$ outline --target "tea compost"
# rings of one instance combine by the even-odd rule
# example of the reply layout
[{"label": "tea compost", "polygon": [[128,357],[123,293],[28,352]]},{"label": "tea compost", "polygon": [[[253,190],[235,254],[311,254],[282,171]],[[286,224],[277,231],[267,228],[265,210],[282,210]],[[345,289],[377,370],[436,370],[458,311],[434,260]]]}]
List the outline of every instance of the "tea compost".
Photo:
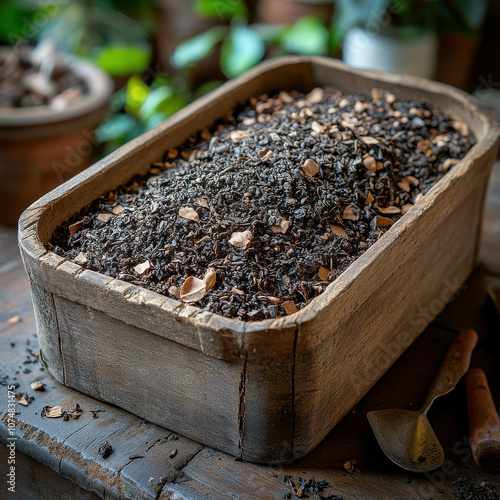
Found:
[{"label": "tea compost", "polygon": [[326,287],[385,233],[394,223],[420,201],[424,194],[475,144],[466,126],[421,101],[400,101],[387,91],[374,88],[370,95],[343,95],[333,88],[317,88],[307,94],[293,91],[255,98],[208,129],[204,129],[177,148],[167,150],[161,162],[153,164],[149,174],[132,180],[128,185],[99,198],[56,231],[48,247],[84,267],[161,293],[226,317],[247,320],[261,320],[295,313],[324,291]]}]

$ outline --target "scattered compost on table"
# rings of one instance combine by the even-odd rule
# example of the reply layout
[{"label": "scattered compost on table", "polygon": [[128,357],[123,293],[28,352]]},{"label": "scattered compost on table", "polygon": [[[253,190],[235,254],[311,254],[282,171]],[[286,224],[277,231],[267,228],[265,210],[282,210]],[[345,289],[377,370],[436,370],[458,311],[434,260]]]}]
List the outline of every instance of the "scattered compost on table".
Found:
[{"label": "scattered compost on table", "polygon": [[209,129],[204,129],[177,148],[167,150],[161,162],[153,164],[148,175],[134,178],[130,183],[98,199],[57,229],[49,246],[55,252],[85,267],[140,286],[224,316],[244,320],[259,320],[291,314],[305,307],[421,199],[437,180],[457,164],[475,142],[466,125],[421,101],[400,101],[387,91],[374,88],[370,95],[343,95],[333,88],[317,88],[307,94],[292,91],[254,98]]}]

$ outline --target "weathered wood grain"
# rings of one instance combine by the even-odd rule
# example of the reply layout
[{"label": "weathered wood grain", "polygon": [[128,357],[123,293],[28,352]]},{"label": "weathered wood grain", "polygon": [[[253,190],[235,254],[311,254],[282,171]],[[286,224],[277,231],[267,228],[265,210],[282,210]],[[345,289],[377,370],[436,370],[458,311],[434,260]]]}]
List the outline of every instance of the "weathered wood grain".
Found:
[{"label": "weathered wood grain", "polygon": [[[57,297],[55,301],[62,341],[61,347],[66,365],[66,377],[67,385],[105,401],[116,405],[175,431],[188,435],[205,444],[211,442],[231,449],[234,454],[238,454],[239,433],[238,412],[240,397],[240,375],[243,369],[243,364],[222,365],[215,359],[148,332],[115,320],[102,313]],[[227,409],[234,408],[234,414]],[[202,403],[204,411],[199,410]]]},{"label": "weathered wood grain", "polygon": [[[62,492],[57,498],[65,499],[63,492],[74,493],[67,481],[68,477],[101,498],[117,498],[119,490],[123,499],[148,498],[171,500],[229,499],[234,500],[280,498],[288,489],[282,481],[283,474],[327,480],[330,484],[323,494],[341,494],[346,499],[453,499],[453,481],[462,476],[479,481],[499,482],[496,476],[483,473],[474,463],[465,441],[467,432],[466,401],[463,385],[434,404],[429,414],[430,421],[445,450],[446,464],[431,475],[421,476],[398,469],[381,452],[372,434],[365,416],[367,411],[385,408],[418,406],[453,335],[449,328],[454,327],[453,318],[462,326],[480,329],[480,341],[471,364],[487,371],[495,402],[500,400],[500,367],[498,363],[498,316],[486,297],[487,269],[493,269],[500,256],[497,251],[495,260],[486,260],[492,253],[480,254],[484,264],[474,274],[456,299],[437,320],[444,328],[429,328],[363,399],[308,457],[290,464],[269,467],[234,461],[231,456],[201,446],[181,437],[174,442],[171,431],[146,423],[115,406],[100,402],[59,384],[36,364],[22,365],[29,349],[37,351],[37,340],[33,337],[35,326],[29,295],[28,279],[23,275],[20,260],[7,257],[15,243],[10,232],[7,249],[0,239],[0,311],[2,319],[20,315],[22,321],[14,324],[0,323],[0,377],[6,375],[20,384],[18,391],[29,391],[36,399],[27,407],[17,406],[18,447],[33,458],[34,475],[25,476],[21,466],[20,482],[33,481],[20,491]],[[85,411],[80,420],[65,422],[40,417],[39,411],[42,406],[60,403],[68,408],[78,401]],[[96,445],[102,440],[110,440],[115,452],[105,461],[96,454]],[[29,383],[34,380],[47,383],[47,393],[30,392]],[[343,460],[356,459],[359,471],[349,475],[343,468]],[[183,458],[171,470],[169,457],[173,444]],[[5,437],[4,409],[5,399],[0,400],[0,441]],[[484,242],[494,241],[499,235],[492,230],[484,232]],[[90,409],[104,409],[97,419],[91,419]],[[491,211],[487,210],[485,224],[493,229]],[[130,459],[134,454],[144,455],[143,459]],[[47,464],[58,473],[47,473]],[[353,382],[361,374],[352,372]],[[455,316],[447,314],[450,307],[455,311]],[[21,372],[26,367],[32,369],[31,373]]]},{"label": "weathered wood grain", "polygon": [[[41,341],[47,345],[49,370],[60,380],[91,395],[110,401],[157,423],[251,461],[276,462],[306,455],[371,387],[433,319],[469,275],[477,259],[482,210],[489,172],[498,151],[499,123],[470,96],[450,87],[416,78],[350,69],[335,60],[312,57],[292,57],[270,60],[191,105],[35,203],[25,213],[20,222],[20,244],[26,268],[34,286],[34,302],[40,322]],[[305,91],[317,86],[332,85],[345,92],[369,92],[373,86],[386,88],[400,98],[422,98],[468,124],[478,142],[456,167],[443,177],[421,200],[323,293],[302,310],[285,318],[245,323],[211,314],[124,282],[108,278],[64,260],[43,248],[55,227],[89,202],[143,172],[169,147],[182,143],[185,138],[252,96],[293,87]],[[159,380],[137,390],[140,379],[154,379],[156,373],[163,373]],[[41,312],[52,308],[51,296],[56,310],[55,315]],[[352,372],[364,374],[352,381]]]},{"label": "weathered wood grain", "polygon": [[[78,486],[63,478],[50,469],[24,454],[18,452],[15,463],[17,480],[14,492],[9,491],[4,493],[6,498],[13,500],[98,500],[98,497]],[[0,443],[0,472],[3,481],[6,476],[8,471],[8,448],[4,445]],[[3,483],[1,488],[7,488]]]}]

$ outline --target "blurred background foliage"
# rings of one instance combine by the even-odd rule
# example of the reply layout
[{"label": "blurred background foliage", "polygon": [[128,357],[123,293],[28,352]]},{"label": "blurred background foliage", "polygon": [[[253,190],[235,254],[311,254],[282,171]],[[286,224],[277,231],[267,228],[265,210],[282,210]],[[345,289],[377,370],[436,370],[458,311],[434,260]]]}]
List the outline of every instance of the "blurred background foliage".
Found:
[{"label": "blurred background foliage", "polygon": [[416,25],[427,30],[456,33],[473,39],[477,34],[488,6],[487,0],[214,0],[24,0],[3,0],[0,6],[0,43],[5,44],[27,43],[35,44],[48,39],[62,50],[91,61],[114,77],[116,89],[108,119],[98,128],[97,135],[103,145],[103,153],[107,153],[159,123],[199,96],[217,87],[226,80],[240,75],[267,57],[286,54],[303,54],[339,56],[343,37],[351,27],[372,25],[389,15],[391,24]]}]

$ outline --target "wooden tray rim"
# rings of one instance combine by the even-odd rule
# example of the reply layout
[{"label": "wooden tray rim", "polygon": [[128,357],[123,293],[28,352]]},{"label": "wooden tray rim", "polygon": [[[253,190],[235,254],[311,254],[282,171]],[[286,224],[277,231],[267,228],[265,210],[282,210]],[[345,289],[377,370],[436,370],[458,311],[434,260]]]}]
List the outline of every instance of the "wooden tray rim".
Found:
[{"label": "wooden tray rim", "polygon": [[[33,203],[20,217],[18,239],[23,258],[39,262],[41,268],[48,266],[62,279],[73,280],[76,274],[83,276],[101,289],[114,290],[123,295],[123,299],[130,304],[151,304],[169,314],[182,317],[199,327],[207,328],[219,335],[251,333],[257,335],[297,327],[312,320],[337,297],[345,293],[350,286],[375,259],[389,246],[396,244],[399,237],[419,218],[422,213],[430,208],[447,188],[456,182],[470,170],[478,159],[493,152],[498,143],[500,132],[497,118],[489,111],[484,109],[475,98],[453,87],[421,78],[350,68],[338,60],[313,56],[287,56],[267,60],[240,77],[226,83],[211,93],[198,99],[159,125],[119,149]],[[85,181],[96,181],[102,172],[119,167],[120,161],[135,148],[146,145],[155,138],[168,132],[169,128],[187,119],[192,113],[201,112],[207,104],[220,98],[246,83],[284,65],[292,66],[301,64],[328,67],[368,80],[375,80],[383,86],[387,84],[409,87],[417,91],[433,92],[453,99],[475,116],[481,126],[483,135],[460,163],[434,185],[421,201],[391,227],[388,231],[305,308],[289,316],[259,321],[239,321],[203,311],[197,307],[188,305],[147,289],[85,269],[45,249],[39,236],[40,220],[44,213],[54,209],[56,204]],[[96,306],[99,311],[108,312],[105,304]],[[110,278],[105,284],[102,278]]]}]

